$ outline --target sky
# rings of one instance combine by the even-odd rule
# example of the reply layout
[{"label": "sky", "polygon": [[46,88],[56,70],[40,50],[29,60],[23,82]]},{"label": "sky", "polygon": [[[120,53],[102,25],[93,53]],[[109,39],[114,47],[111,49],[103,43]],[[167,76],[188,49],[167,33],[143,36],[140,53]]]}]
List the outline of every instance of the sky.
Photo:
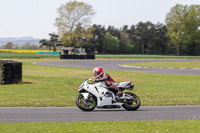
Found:
[{"label": "sky", "polygon": [[[48,39],[49,35],[48,34],[53,32],[57,33],[57,29],[55,25],[55,20],[58,15],[57,10],[61,5],[66,3],[71,0],[0,0],[0,37],[17,37],[30,36],[41,39],[44,38]],[[166,15],[174,5],[179,4],[187,5],[196,4],[200,4],[200,0],[76,0],[81,1],[91,5],[96,13],[92,20],[92,24],[98,24],[102,25],[106,27],[110,25],[117,27],[115,28],[119,28],[125,25],[130,26],[139,22],[145,22],[150,21],[155,24],[159,22],[161,23],[165,23],[165,19]]]}]

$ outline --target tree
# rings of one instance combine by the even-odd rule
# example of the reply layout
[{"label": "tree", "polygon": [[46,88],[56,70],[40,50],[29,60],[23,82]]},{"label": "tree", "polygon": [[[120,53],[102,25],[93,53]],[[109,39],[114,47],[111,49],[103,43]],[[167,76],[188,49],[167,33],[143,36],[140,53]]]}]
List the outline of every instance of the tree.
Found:
[{"label": "tree", "polygon": [[157,23],[155,26],[155,28],[153,32],[151,33],[153,34],[152,37],[152,41],[149,46],[148,49],[149,47],[149,52],[155,54],[166,54],[168,51],[167,52],[169,39],[166,35],[167,32],[166,25],[160,24],[162,23]]},{"label": "tree", "polygon": [[113,36],[117,37],[118,39],[120,36],[120,30],[119,29],[114,27],[115,26],[108,26],[107,31],[108,32]]},{"label": "tree", "polygon": [[130,38],[130,34],[129,36],[130,32],[130,30],[129,30],[127,25],[124,25],[120,31],[119,40],[119,46],[120,44],[119,50],[120,48],[119,53],[132,53],[133,51],[133,47],[134,47],[133,43]]},{"label": "tree", "polygon": [[94,52],[95,52],[95,51],[99,53],[103,53],[103,47],[104,39],[106,31],[104,26],[98,25],[93,25],[93,29],[92,34],[93,34],[93,38],[90,39],[90,45],[92,50],[90,51]]},{"label": "tree", "polygon": [[117,37],[113,36],[108,32],[106,32],[104,39],[103,47],[104,53],[109,53],[107,54],[113,53],[117,53],[117,52],[119,49],[119,39]]},{"label": "tree", "polygon": [[6,42],[8,43],[4,46],[5,48],[6,49],[12,49],[14,45],[12,42]]},{"label": "tree", "polygon": [[41,47],[45,46],[49,48],[49,51],[51,51],[52,47],[54,52],[55,52],[58,46],[61,46],[61,41],[59,40],[59,36],[54,33],[50,33],[49,36],[50,36],[50,40],[43,39],[39,41],[39,42],[41,46]]},{"label": "tree", "polygon": [[170,11],[167,15],[165,20],[167,25],[167,30],[168,30],[167,34],[169,37],[172,44],[176,46],[177,51],[177,55],[181,54],[180,53],[180,45],[183,45],[183,39],[184,31],[183,33],[184,24],[183,22],[185,18],[185,14],[187,6],[182,5],[178,4],[174,7],[172,7]]},{"label": "tree", "polygon": [[108,32],[113,36],[118,38],[119,40],[119,47],[117,53],[131,53],[133,51],[133,47],[134,47],[130,38],[129,37],[129,30],[127,25],[124,25],[123,27],[119,29],[114,27],[115,26],[110,26],[107,28],[107,32]]},{"label": "tree", "polygon": [[58,13],[59,17],[56,18],[56,22],[55,25],[56,25],[58,29],[58,33],[61,38],[61,39],[66,46],[71,46],[80,45],[80,39],[82,39],[82,36],[83,34],[79,34],[80,32],[82,33],[84,32],[84,36],[85,35],[89,32],[85,32],[83,31],[87,31],[87,30],[90,26],[91,21],[91,17],[96,13],[93,10],[92,6],[88,4],[83,2],[71,1],[67,3],[58,8]]},{"label": "tree", "polygon": [[138,28],[134,25],[132,25],[129,30],[129,38],[131,42],[131,43],[133,46],[133,53],[139,53],[139,51],[140,53],[139,48],[140,50],[139,45],[137,45],[137,36],[136,32],[137,34],[136,28]]},{"label": "tree", "polygon": [[56,52],[57,47],[60,46],[61,46],[61,41],[59,40],[59,36],[54,33],[50,33],[49,36],[50,36],[50,40],[48,42],[50,46],[51,47],[52,47],[54,52]]},{"label": "tree", "polygon": [[44,39],[43,39],[39,41],[40,46],[42,47],[46,46],[44,47],[48,47],[49,51],[51,51],[51,47],[48,40]]},{"label": "tree", "polygon": [[[181,51],[180,50],[184,51],[181,53],[184,53],[188,51],[188,47],[195,44],[199,43],[199,38],[200,32],[199,34],[198,28],[200,25],[200,5],[192,5],[190,6],[177,4],[173,7],[172,7],[170,11],[167,15],[165,20],[167,25],[167,35],[169,36],[171,43],[175,46],[176,46],[177,51],[177,55],[179,55]],[[194,53],[194,52],[195,51],[191,52]]]},{"label": "tree", "polygon": [[183,47],[183,49],[186,54],[193,55],[200,55],[200,5],[190,5],[192,6],[188,6],[187,10],[189,10],[186,13],[186,17],[184,21],[184,26],[185,24],[184,32],[183,30],[185,36],[184,40],[186,43],[185,47]]},{"label": "tree", "polygon": [[140,51],[140,53],[144,54],[146,51],[148,54],[149,50],[149,47],[151,44],[153,36],[154,28],[155,30],[154,24],[150,23],[152,22],[148,22],[142,23],[144,22],[139,22],[136,26],[135,32],[136,36],[137,45],[139,45]]},{"label": "tree", "polygon": [[89,43],[89,40],[93,37],[92,30],[93,32],[93,28],[91,27],[86,29],[82,28],[80,25],[78,26],[77,27],[73,33],[69,33],[69,32],[62,34],[64,35],[60,38],[62,41],[64,46],[76,47],[80,47],[84,46],[84,45]]}]

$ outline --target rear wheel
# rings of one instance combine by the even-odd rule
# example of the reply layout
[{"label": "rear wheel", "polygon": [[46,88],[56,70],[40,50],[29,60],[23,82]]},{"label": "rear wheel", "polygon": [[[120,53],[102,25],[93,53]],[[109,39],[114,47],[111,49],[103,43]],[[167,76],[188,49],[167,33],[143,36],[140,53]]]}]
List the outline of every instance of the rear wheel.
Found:
[{"label": "rear wheel", "polygon": [[139,98],[136,94],[129,92],[124,93],[130,95],[133,97],[133,100],[126,99],[126,100],[122,106],[127,110],[132,110],[130,111],[137,110],[139,108],[141,103]]},{"label": "rear wheel", "polygon": [[79,94],[77,98],[76,99],[76,104],[81,110],[86,111],[90,111],[94,110],[97,104],[97,103],[94,97],[92,97],[92,96],[87,99],[86,100],[82,94]]}]

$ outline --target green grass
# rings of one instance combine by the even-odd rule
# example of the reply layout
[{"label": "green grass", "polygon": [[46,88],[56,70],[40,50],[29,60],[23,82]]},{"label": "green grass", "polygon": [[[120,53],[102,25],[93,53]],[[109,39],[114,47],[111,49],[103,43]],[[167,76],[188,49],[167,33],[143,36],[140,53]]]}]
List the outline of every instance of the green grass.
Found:
[{"label": "green grass", "polygon": [[200,121],[198,120],[184,120],[180,121],[129,121],[116,121],[112,122],[110,121],[104,122],[106,121],[100,122],[50,122],[28,123],[0,123],[0,131],[4,133],[66,133],[70,132],[75,133],[124,133],[155,133],[199,133],[200,129]]},{"label": "green grass", "polygon": [[[5,85],[0,85],[0,106],[6,107],[9,106],[67,106],[75,106],[75,99],[78,94],[77,90],[79,86],[85,78],[92,77],[92,70],[86,69],[81,69],[60,67],[46,66],[32,64],[33,62],[46,61],[60,61],[55,59],[16,59],[23,62],[23,84]],[[132,81],[135,85],[135,89],[132,91],[138,95],[139,95],[143,105],[199,105],[200,101],[200,76],[180,75],[151,74],[145,73],[124,72],[116,71],[105,71],[108,73],[118,82],[125,81]]]},{"label": "green grass", "polygon": [[147,67],[162,68],[200,68],[200,61],[198,62],[199,61],[194,62],[196,61],[192,62],[152,62],[138,63],[134,63],[126,64],[124,65],[132,66],[136,66]]},{"label": "green grass", "polygon": [[[39,106],[75,106],[75,99],[78,93],[77,89],[84,79],[92,76],[92,70],[84,69],[67,68],[63,67],[43,66],[32,64],[33,62],[48,61],[60,61],[56,59],[14,59],[23,62],[23,84],[5,85],[0,85],[0,106]],[[168,133],[166,132],[175,133],[198,133],[200,130],[200,120],[182,120],[180,121],[127,121],[87,122],[53,122],[21,123],[0,123],[0,132],[7,133],[66,133],[71,132],[76,133],[83,132],[88,133],[92,132],[99,133],[119,133],[123,132],[130,133],[134,132],[137,133],[145,132],[152,133]],[[139,95],[143,105],[196,105],[200,103],[200,76],[178,75],[146,74],[148,73],[121,72],[117,71],[107,71],[117,82],[133,80],[136,88],[132,91]]]},{"label": "green grass", "polygon": [[33,59],[48,58],[59,58],[59,55],[53,54],[41,54],[27,53],[1,53],[0,51],[0,59],[17,59],[15,58],[22,59]]},{"label": "green grass", "polygon": [[[161,55],[112,55],[106,54],[108,55],[100,54],[96,54],[96,59],[200,59],[200,56],[177,56]],[[27,58],[31,59],[48,58],[59,58],[59,55],[40,54],[24,53],[1,53],[0,51],[0,59],[16,59],[14,58],[23,59],[27,59]]]},{"label": "green grass", "polygon": [[110,54],[106,55],[102,55],[100,54],[98,55],[97,53],[96,58],[99,59],[200,59],[200,56],[178,56],[162,55],[108,55]]},{"label": "green grass", "polygon": [[[38,65],[33,65],[32,62],[43,61],[48,61],[47,59],[45,60],[33,60],[26,59],[22,60],[17,60],[19,61],[23,61],[23,84],[5,85],[0,86],[0,106],[70,106],[75,105],[74,102],[77,92],[76,90],[78,86],[77,84],[81,83],[83,78],[81,75],[80,78],[75,77],[75,72],[76,73],[81,72],[78,74],[84,73],[83,71],[79,70],[76,71],[72,69],[63,68],[55,67],[42,66]],[[74,75],[74,76],[70,76],[70,75]]]}]

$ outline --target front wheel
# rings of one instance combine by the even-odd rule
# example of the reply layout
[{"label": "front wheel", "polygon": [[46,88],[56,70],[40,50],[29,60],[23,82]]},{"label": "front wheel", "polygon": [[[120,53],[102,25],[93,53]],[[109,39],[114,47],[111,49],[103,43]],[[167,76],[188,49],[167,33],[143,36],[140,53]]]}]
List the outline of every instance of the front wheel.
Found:
[{"label": "front wheel", "polygon": [[141,103],[139,98],[136,94],[129,92],[124,93],[130,95],[133,97],[133,100],[129,100],[127,99],[122,106],[124,107],[122,108],[126,108],[124,109],[132,111],[134,110],[137,110],[140,106]]},{"label": "front wheel", "polygon": [[94,110],[97,104],[96,99],[95,101],[94,97],[90,97],[87,99],[86,100],[82,94],[79,94],[77,98],[76,99],[76,104],[81,110],[86,111],[90,111]]}]

